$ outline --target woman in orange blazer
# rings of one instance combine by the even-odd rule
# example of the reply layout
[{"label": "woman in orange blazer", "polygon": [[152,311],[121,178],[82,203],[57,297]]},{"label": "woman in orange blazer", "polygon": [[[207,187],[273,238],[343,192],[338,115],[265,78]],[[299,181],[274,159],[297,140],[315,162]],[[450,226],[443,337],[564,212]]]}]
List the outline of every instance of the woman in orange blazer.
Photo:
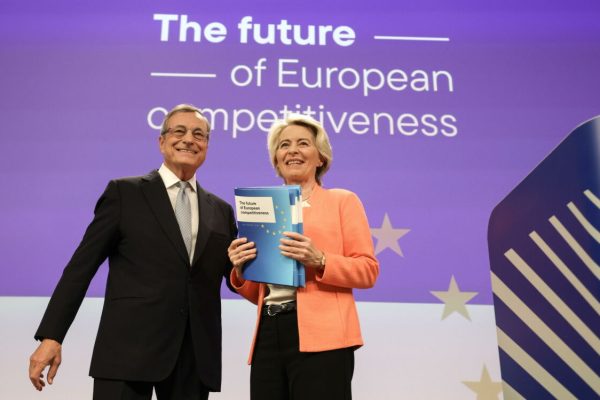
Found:
[{"label": "woman in orange blazer", "polygon": [[256,257],[256,247],[244,237],[234,240],[227,251],[234,266],[231,276],[231,283],[243,297],[258,305],[258,317],[249,362],[251,366],[251,400],[262,400],[344,400],[351,399],[351,383],[354,367],[354,350],[363,345],[353,292],[354,288],[371,288],[375,283],[380,269],[375,256],[368,222],[362,203],[354,193],[341,189],[325,189],[321,187],[321,178],[331,165],[332,153],[327,134],[317,121],[304,115],[291,114],[284,120],[275,122],[269,131],[268,146],[271,161],[278,175],[288,184],[300,185],[302,189],[304,234],[285,232],[280,247],[282,254],[299,261],[305,266],[306,284],[305,288],[297,288],[252,282],[243,279],[241,269],[244,263]]}]

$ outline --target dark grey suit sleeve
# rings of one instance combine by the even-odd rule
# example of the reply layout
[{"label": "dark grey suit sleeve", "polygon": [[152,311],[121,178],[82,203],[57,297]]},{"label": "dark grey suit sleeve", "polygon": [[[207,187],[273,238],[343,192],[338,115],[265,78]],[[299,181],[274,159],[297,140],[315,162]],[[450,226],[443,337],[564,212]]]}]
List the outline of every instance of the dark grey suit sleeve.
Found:
[{"label": "dark grey suit sleeve", "polygon": [[65,269],[53,293],[39,327],[35,335],[35,339],[50,338],[62,342],[81,305],[91,281],[102,263],[112,252],[119,240],[120,200],[117,181],[111,181],[98,201],[94,211],[94,218],[86,230],[82,240]]}]

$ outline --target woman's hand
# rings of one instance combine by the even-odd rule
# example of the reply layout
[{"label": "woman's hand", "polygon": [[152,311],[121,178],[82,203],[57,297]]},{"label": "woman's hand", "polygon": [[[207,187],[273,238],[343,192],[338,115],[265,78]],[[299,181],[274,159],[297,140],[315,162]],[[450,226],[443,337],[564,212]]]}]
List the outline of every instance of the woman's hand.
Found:
[{"label": "woman's hand", "polygon": [[238,277],[242,278],[242,266],[248,261],[256,258],[256,254],[257,250],[255,246],[254,242],[248,242],[247,238],[244,237],[233,240],[228,248],[228,256],[236,271]]},{"label": "woman's hand", "polygon": [[279,247],[283,255],[298,261],[307,267],[321,269],[323,268],[322,261],[324,256],[323,252],[315,248],[310,238],[301,234],[294,232],[284,232],[283,235],[287,237],[280,240],[281,244]]}]

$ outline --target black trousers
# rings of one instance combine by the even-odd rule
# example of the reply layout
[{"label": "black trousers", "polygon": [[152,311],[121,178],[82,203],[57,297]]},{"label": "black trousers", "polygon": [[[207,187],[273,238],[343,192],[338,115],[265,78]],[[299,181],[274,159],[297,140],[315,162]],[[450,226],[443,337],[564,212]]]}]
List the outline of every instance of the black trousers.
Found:
[{"label": "black trousers", "polygon": [[263,316],[261,321],[251,367],[251,400],[351,400],[351,384],[354,368],[354,348],[348,348],[319,352],[304,353],[299,351],[299,344],[297,320],[296,311],[277,315],[273,317]]},{"label": "black trousers", "polygon": [[[189,324],[188,324],[178,359],[172,372],[165,380],[158,382],[136,382],[94,378],[93,400],[151,400],[154,388],[158,400],[207,400],[209,393],[208,388],[203,385],[197,372],[192,339]],[[148,368],[152,368],[151,364]]]}]

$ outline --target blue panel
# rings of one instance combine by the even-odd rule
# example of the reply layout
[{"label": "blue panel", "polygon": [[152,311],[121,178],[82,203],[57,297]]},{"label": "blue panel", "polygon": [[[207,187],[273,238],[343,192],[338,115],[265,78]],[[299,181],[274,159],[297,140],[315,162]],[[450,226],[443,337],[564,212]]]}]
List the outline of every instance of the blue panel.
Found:
[{"label": "blue panel", "polygon": [[[503,254],[512,248],[562,300],[596,335],[600,336],[600,316],[538,247],[528,235],[535,230],[597,301],[600,296],[600,281],[590,269],[597,269],[600,262],[600,244],[584,228],[567,206],[571,201],[596,229],[600,229],[600,210],[584,192],[588,191],[600,199],[600,116],[578,127],[493,210],[488,229],[488,244],[492,272],[506,285],[581,359],[595,372],[596,376],[589,377],[589,381],[598,383],[587,383],[575,373],[572,366],[567,365],[530,330],[507,306],[498,297],[497,288],[493,287],[497,325],[563,385],[578,398],[592,399],[600,397],[600,361],[597,349],[593,349],[569,323],[533,286]],[[528,398],[548,398],[548,394],[532,383],[531,377],[510,359],[510,355],[501,352],[501,367],[503,379]],[[552,216],[556,217],[575,240],[593,260],[596,265],[587,266],[549,221]]]}]

